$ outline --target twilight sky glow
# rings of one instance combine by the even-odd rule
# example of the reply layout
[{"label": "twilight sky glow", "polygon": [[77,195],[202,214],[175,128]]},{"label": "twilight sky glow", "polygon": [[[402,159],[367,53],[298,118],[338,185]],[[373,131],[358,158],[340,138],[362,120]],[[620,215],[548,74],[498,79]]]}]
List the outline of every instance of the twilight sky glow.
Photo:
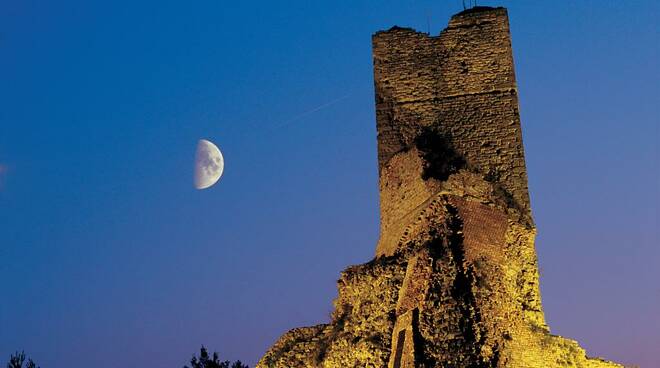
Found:
[{"label": "twilight sky glow", "polygon": [[[0,2],[0,274],[0,366],[14,350],[23,349],[43,367],[181,367],[202,343],[229,359],[242,359],[252,366],[270,344],[289,328],[326,322],[336,293],[335,281],[346,266],[367,261],[374,255],[378,232],[377,161],[370,34],[396,24],[439,33],[462,1],[288,1],[284,2],[27,0]],[[660,242],[658,216],[660,200],[659,136],[660,74],[660,4],[656,1],[482,1],[478,4],[509,7],[533,210],[538,230],[537,244],[545,315],[554,333],[577,339],[590,354],[644,367],[660,367]],[[206,191],[196,191],[191,184],[195,146],[199,138],[209,138],[222,148],[226,165],[222,180]]]}]

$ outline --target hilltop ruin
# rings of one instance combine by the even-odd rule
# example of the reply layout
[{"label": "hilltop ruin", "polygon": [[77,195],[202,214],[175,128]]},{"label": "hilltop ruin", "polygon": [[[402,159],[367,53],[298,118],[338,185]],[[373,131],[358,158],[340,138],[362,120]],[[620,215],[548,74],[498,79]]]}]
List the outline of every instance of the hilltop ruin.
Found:
[{"label": "hilltop ruin", "polygon": [[507,10],[503,8],[476,7],[452,16],[447,28],[436,37],[399,26],[373,35],[373,49],[377,123],[381,229],[375,257],[370,263],[347,268],[338,282],[339,293],[330,323],[294,329],[282,336],[260,361],[257,367],[386,367],[391,368],[438,367],[622,367],[617,364],[588,357],[575,341],[550,334],[544,319],[538,281],[538,270],[534,241],[536,231],[531,212]]}]

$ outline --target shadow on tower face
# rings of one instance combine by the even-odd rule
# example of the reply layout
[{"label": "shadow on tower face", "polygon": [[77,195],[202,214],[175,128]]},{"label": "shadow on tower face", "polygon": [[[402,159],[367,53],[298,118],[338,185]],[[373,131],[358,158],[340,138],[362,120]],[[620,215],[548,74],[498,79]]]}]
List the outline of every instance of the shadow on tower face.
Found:
[{"label": "shadow on tower face", "polygon": [[423,160],[422,180],[434,179],[445,181],[450,175],[459,171],[460,169],[467,168],[467,163],[464,157],[453,149],[450,142],[445,138],[436,130],[431,127],[427,127],[416,137],[415,144]]}]

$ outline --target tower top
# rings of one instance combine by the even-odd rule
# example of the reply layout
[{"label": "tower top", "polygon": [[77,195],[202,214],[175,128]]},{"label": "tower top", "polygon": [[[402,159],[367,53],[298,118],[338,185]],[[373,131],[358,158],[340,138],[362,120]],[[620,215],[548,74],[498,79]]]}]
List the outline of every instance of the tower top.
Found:
[{"label": "tower top", "polygon": [[473,6],[475,7],[468,8],[452,16],[452,18],[475,14],[479,13],[497,11],[502,11],[506,12],[506,8],[502,7],[498,7],[478,6]]}]

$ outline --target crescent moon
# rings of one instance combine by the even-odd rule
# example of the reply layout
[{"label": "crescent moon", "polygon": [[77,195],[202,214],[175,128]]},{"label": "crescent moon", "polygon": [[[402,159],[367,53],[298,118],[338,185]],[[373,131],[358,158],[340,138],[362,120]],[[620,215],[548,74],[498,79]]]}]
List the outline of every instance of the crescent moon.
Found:
[{"label": "crescent moon", "polygon": [[200,190],[208,188],[215,184],[220,178],[224,170],[224,159],[222,153],[216,145],[206,139],[202,139],[198,141],[196,152],[195,165],[194,184],[195,188]]}]

